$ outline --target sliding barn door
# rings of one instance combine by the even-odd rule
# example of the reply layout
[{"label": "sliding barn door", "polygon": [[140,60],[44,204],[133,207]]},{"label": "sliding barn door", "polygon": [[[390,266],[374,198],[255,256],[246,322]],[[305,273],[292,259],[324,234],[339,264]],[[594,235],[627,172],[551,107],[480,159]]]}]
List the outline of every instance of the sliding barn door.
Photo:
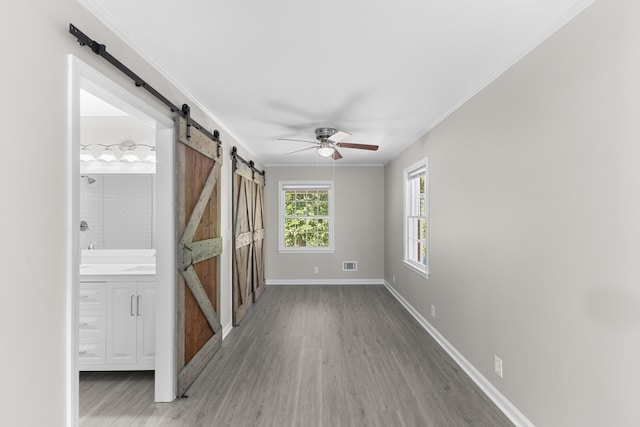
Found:
[{"label": "sliding barn door", "polygon": [[265,180],[263,175],[254,174],[254,181],[253,185],[254,191],[254,200],[253,225],[254,229],[253,238],[253,275],[254,303],[258,299],[266,287],[264,267],[265,263],[264,252],[264,190]]},{"label": "sliding barn door", "polygon": [[222,240],[219,236],[219,188],[222,153],[217,143],[193,127],[187,128],[187,123],[182,117],[178,117],[178,143],[176,147],[177,237],[177,265],[178,273],[177,308],[177,331],[178,395],[182,395],[196,378],[221,344],[221,327],[218,315],[219,286],[218,281],[218,257],[222,251]]},{"label": "sliding barn door", "polygon": [[234,146],[233,157],[233,287],[233,315],[234,325],[237,326],[249,309],[257,300],[265,289],[264,260],[264,187],[265,183],[264,172],[257,171],[254,167],[252,162],[247,163],[236,154]]},{"label": "sliding barn door", "polygon": [[233,232],[234,236],[233,249],[233,320],[236,327],[246,314],[253,302],[252,268],[253,264],[253,223],[254,219],[253,214],[254,207],[252,169],[243,163],[234,158],[233,189]]}]

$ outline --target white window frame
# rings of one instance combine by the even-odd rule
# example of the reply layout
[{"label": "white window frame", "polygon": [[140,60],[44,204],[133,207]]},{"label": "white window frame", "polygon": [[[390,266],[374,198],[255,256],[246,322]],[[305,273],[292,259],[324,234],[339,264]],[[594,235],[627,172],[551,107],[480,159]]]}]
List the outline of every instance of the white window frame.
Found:
[{"label": "white window frame", "polygon": [[[279,199],[279,234],[278,253],[331,253],[335,252],[335,248],[334,231],[335,227],[334,212],[334,181],[279,181],[278,189]],[[285,246],[285,191],[293,189],[328,189],[329,209],[328,221],[329,225],[329,247],[297,247],[293,248]]]},{"label": "white window frame", "polygon": [[[403,224],[403,263],[412,270],[425,278],[429,278],[430,250],[430,246],[429,242],[430,238],[429,191],[429,175],[428,158],[424,158],[408,167],[403,170],[403,195],[404,201]],[[425,182],[425,215],[420,217],[426,221],[426,230],[427,234],[424,244],[426,248],[426,264],[419,263],[409,258],[411,240],[409,234],[409,219],[417,217],[411,214],[411,198],[410,177],[424,168]]]}]

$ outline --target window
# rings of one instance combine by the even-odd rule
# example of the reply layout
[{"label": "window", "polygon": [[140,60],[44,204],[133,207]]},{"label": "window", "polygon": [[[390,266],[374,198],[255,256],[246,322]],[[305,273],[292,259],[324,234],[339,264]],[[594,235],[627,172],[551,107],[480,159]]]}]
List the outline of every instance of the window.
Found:
[{"label": "window", "polygon": [[279,181],[279,252],[334,252],[333,225],[333,181]]},{"label": "window", "polygon": [[428,277],[429,256],[428,239],[429,226],[428,217],[429,206],[428,205],[428,163],[426,158],[404,170],[404,187],[405,205],[404,216],[405,220],[404,227],[404,263],[416,271],[423,276]]}]

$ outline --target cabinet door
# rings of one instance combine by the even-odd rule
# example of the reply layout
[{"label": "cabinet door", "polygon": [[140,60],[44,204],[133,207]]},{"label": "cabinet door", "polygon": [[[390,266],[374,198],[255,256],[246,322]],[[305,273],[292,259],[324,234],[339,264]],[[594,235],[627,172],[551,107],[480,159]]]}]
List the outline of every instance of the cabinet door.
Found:
[{"label": "cabinet door", "polygon": [[104,336],[96,338],[92,337],[79,337],[79,353],[78,357],[80,370],[85,370],[82,368],[90,367],[93,365],[103,365],[105,362],[105,341]]},{"label": "cabinet door", "polygon": [[79,310],[101,310],[105,308],[105,282],[81,282],[79,286]]},{"label": "cabinet door", "polygon": [[87,337],[91,337],[96,339],[105,338],[105,315],[104,310],[81,310],[79,314],[79,338]]},{"label": "cabinet door", "polygon": [[138,345],[137,349],[138,363],[147,367],[153,368],[155,363],[156,336],[155,331],[156,305],[156,287],[154,282],[138,282],[137,309],[138,321],[137,325],[138,329],[137,341]]},{"label": "cabinet door", "polygon": [[106,354],[107,364],[134,364],[137,362],[136,347],[137,319],[136,310],[137,298],[137,286],[135,282],[109,282],[107,285],[107,319]]}]

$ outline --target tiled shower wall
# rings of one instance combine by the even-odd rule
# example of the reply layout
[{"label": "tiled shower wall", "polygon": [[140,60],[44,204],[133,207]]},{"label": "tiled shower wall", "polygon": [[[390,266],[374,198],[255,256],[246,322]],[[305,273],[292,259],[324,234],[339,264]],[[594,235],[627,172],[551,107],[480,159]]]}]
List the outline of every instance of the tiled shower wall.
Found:
[{"label": "tiled shower wall", "polygon": [[128,175],[110,174],[91,174],[91,178],[95,179],[95,183],[89,184],[86,178],[82,179],[80,189],[80,219],[88,222],[89,230],[80,233],[80,249],[87,249],[91,243],[95,242],[94,249],[149,249],[153,247],[153,176],[145,174],[132,174]]},{"label": "tiled shower wall", "polygon": [[104,241],[103,237],[104,231],[103,208],[103,202],[104,180],[97,175],[91,175],[91,177],[97,180],[90,185],[87,178],[81,178],[80,191],[80,221],[85,220],[88,224],[88,229],[84,231],[80,231],[80,249],[86,249],[95,241],[95,249],[104,249]]}]

